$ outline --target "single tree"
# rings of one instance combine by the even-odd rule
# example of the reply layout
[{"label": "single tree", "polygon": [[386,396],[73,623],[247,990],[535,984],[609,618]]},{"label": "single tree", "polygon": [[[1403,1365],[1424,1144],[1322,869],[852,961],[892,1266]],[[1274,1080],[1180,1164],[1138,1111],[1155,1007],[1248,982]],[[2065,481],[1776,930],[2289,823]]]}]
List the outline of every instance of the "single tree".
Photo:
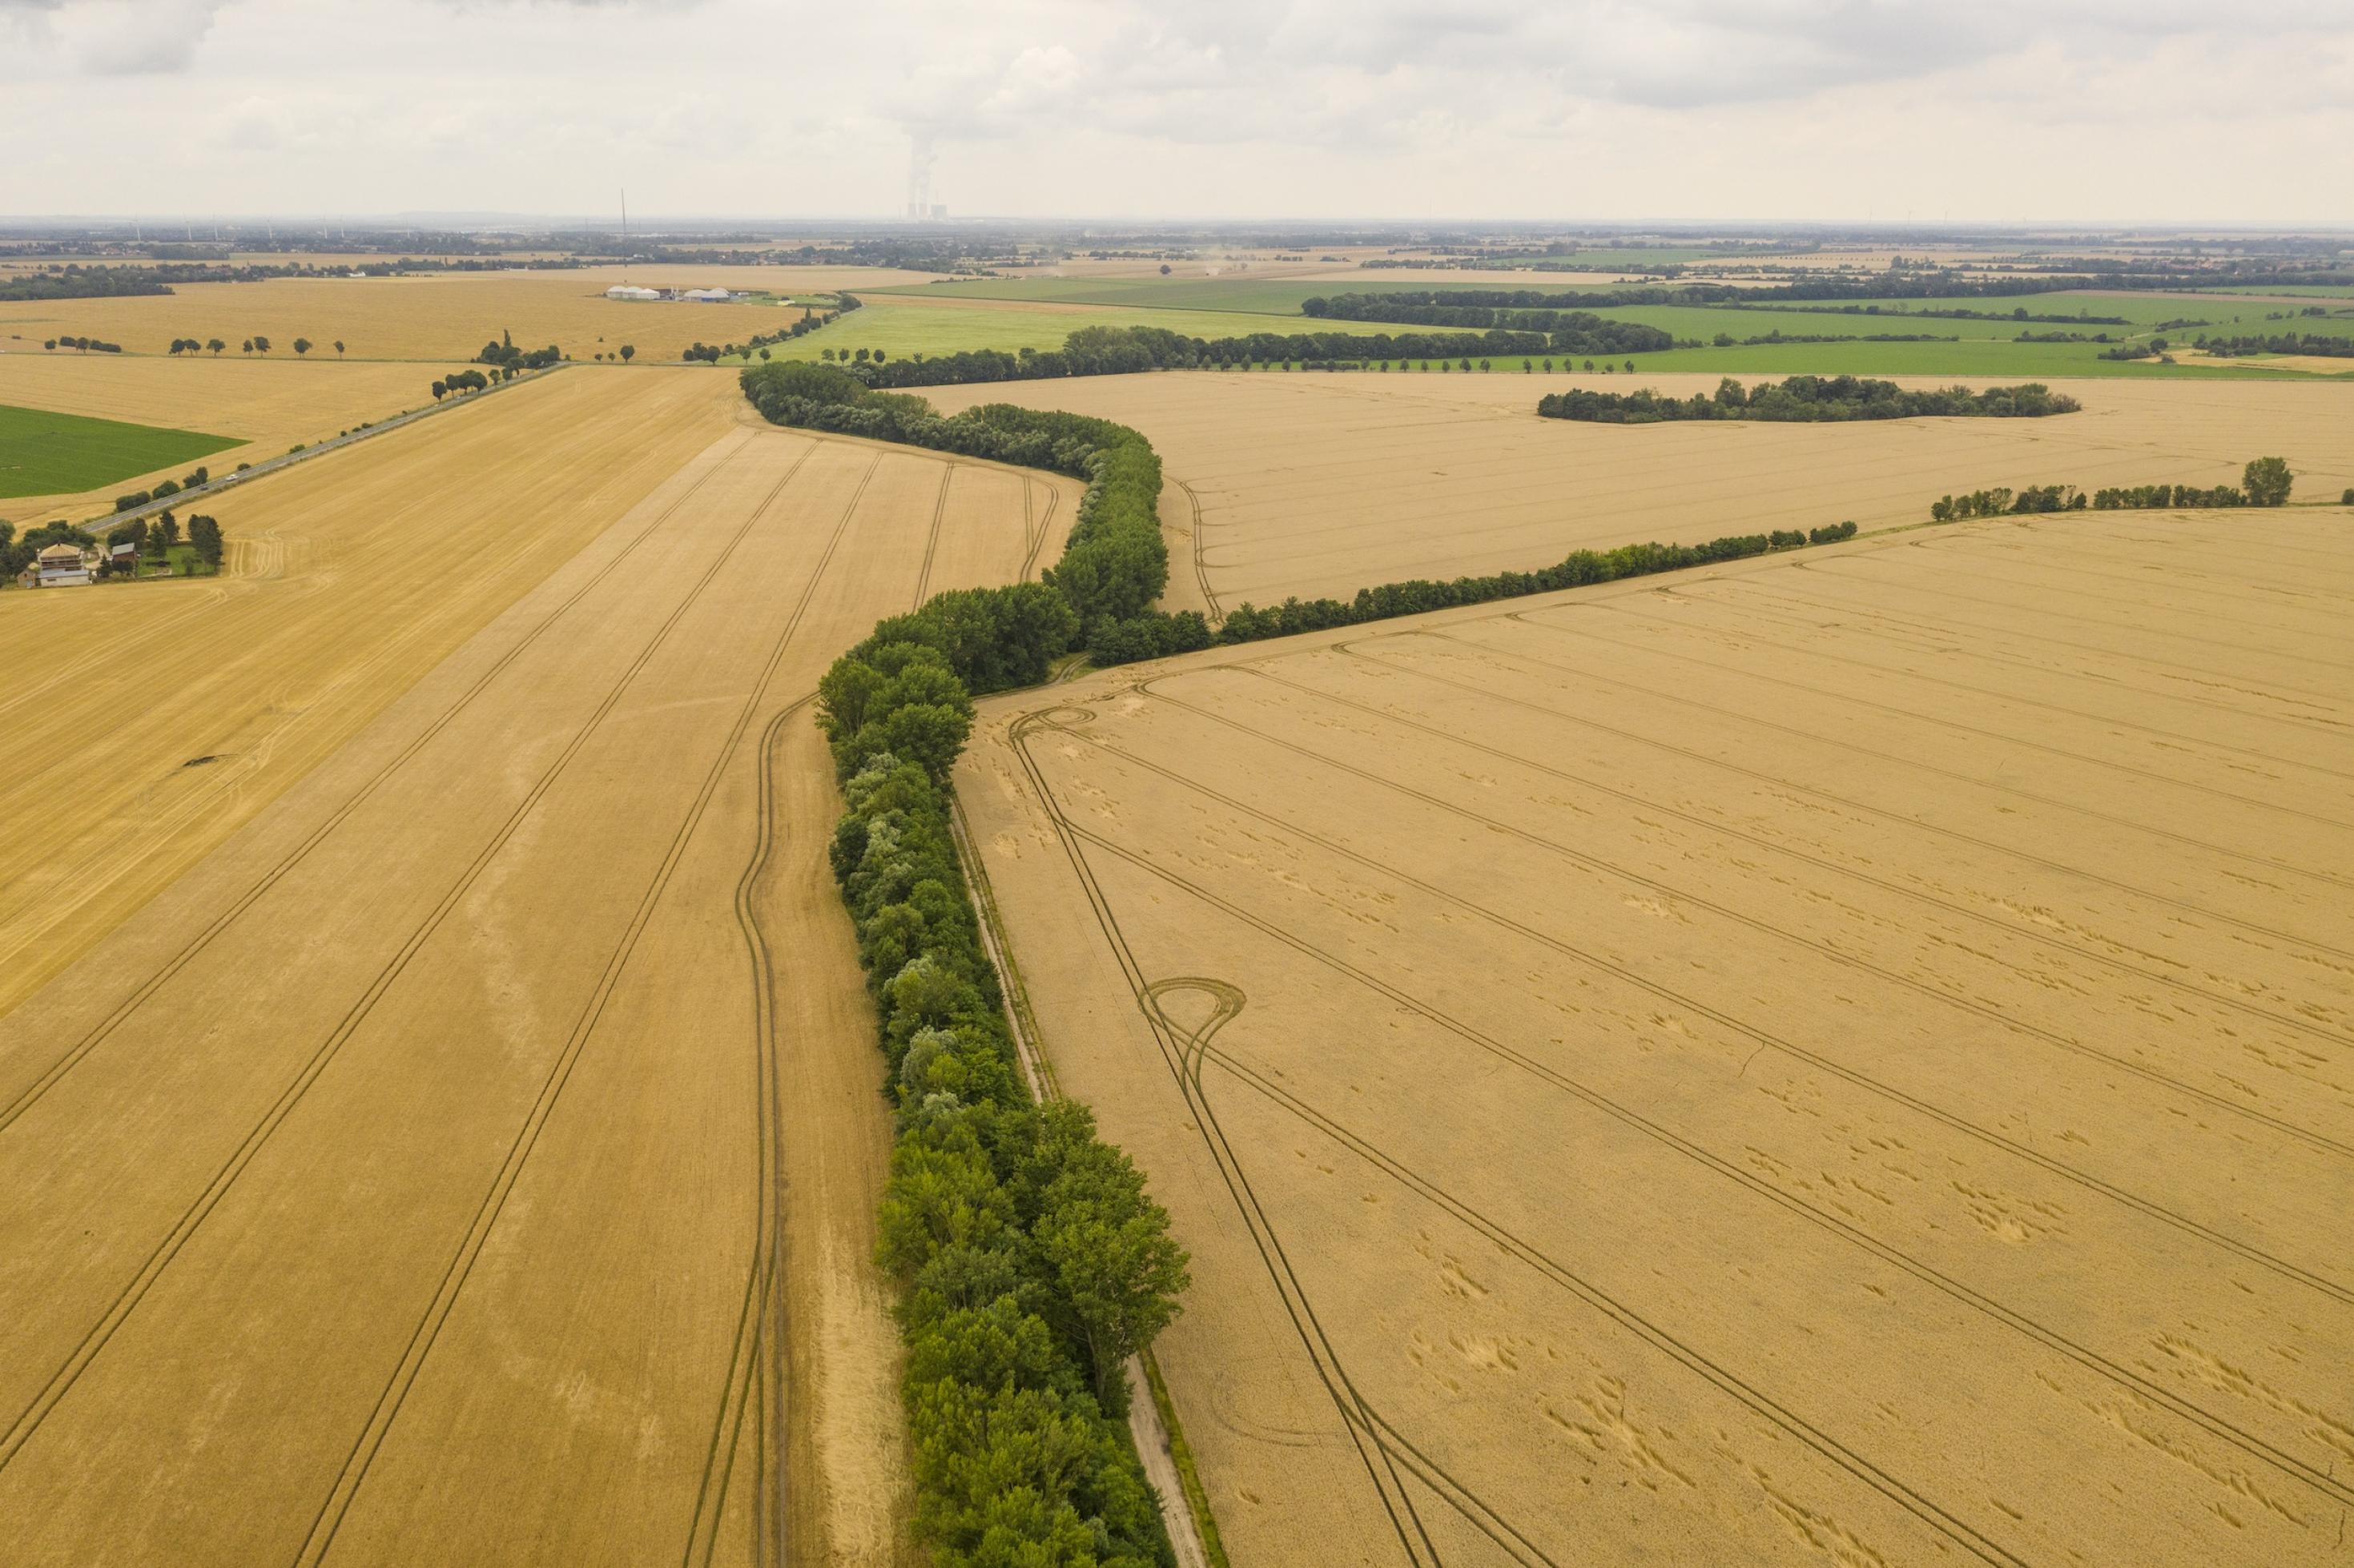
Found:
[{"label": "single tree", "polygon": [[1166,276],[1171,275],[1172,271],[1172,267],[1166,263],[1162,263],[1159,269],[1160,275]]},{"label": "single tree", "polygon": [[292,343],[292,346],[298,356],[306,355],[313,344],[306,337],[297,337]]},{"label": "single tree", "polygon": [[341,340],[334,340],[333,346],[340,357],[345,351],[345,344]]},{"label": "single tree", "polygon": [[208,351],[216,355],[222,352],[227,345],[223,340],[217,337],[213,337],[205,344]]},{"label": "single tree", "polygon": [[447,384],[441,380],[435,380],[431,385],[430,388],[431,394],[437,403],[442,400],[449,389]]},{"label": "single tree", "polygon": [[242,352],[249,354],[254,351],[254,340],[249,337],[242,341]]},{"label": "single tree", "polygon": [[758,358],[765,363],[772,358],[770,349],[764,347],[758,350]]},{"label": "single tree", "polygon": [[257,334],[253,340],[254,345],[257,351],[263,354],[270,352],[270,340],[265,336]]},{"label": "single tree", "polygon": [[620,347],[619,352],[620,358],[626,363],[633,358],[635,352],[634,345],[625,344]]},{"label": "single tree", "polygon": [[2267,507],[2284,505],[2290,496],[2294,477],[2284,457],[2272,456],[2259,458],[2249,462],[2243,471],[2243,486],[2251,505]]}]

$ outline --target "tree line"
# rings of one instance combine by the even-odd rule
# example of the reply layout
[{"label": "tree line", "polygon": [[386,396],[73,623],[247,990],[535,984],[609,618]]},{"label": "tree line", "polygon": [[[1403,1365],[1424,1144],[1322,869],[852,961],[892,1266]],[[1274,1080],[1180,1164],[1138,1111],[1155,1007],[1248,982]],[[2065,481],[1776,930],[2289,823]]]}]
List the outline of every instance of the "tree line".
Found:
[{"label": "tree line", "polygon": [[120,514],[179,493],[185,490],[194,490],[210,482],[209,466],[199,465],[179,480],[164,479],[149,490],[119,494],[113,501],[113,512]]},{"label": "tree line", "polygon": [[[2177,483],[2102,488],[2088,494],[2073,485],[2055,484],[2012,489],[1998,487],[1941,497],[1930,506],[1930,521],[1939,524],[1978,517],[2084,510],[2276,507],[2287,503],[2296,477],[2284,458],[2269,456],[2252,460],[2244,466],[2241,486],[2200,487]],[[2354,492],[2349,492],[2349,503],[2354,503]]]},{"label": "tree line", "polygon": [[519,350],[513,344],[511,334],[503,331],[500,339],[488,342],[474,358],[476,363],[497,366],[508,373],[503,379],[510,379],[514,372],[542,369],[558,363],[566,356],[555,344],[535,350]]},{"label": "tree line", "polygon": [[[1209,643],[1232,644],[1325,630],[1602,583],[1853,538],[1858,525],[1850,521],[1813,528],[1725,536],[1691,546],[1649,542],[1602,551],[1579,550],[1550,567],[1446,580],[1411,579],[1360,589],[1352,600],[1288,599],[1280,605],[1258,609],[1246,601],[1228,614]],[[1099,665],[1126,662],[1192,651],[1178,635],[1155,640],[1153,624],[1142,620],[1117,627],[1106,651],[1090,648],[1090,655]],[[1171,622],[1201,620],[1190,611],[1159,619]]]},{"label": "tree line", "polygon": [[2080,403],[2037,382],[1974,392],[1964,385],[1935,389],[1905,389],[1890,381],[1841,375],[1835,376],[1797,376],[1749,388],[1732,377],[1723,378],[1715,392],[1678,399],[1647,388],[1622,395],[1575,388],[1541,397],[1536,410],[1543,418],[1623,424],[1708,419],[1741,419],[1772,421],[1851,421],[1926,417],[2038,418],[2079,411]]},{"label": "tree line", "polygon": [[[1006,351],[985,349],[887,359],[877,350],[863,360],[836,360],[867,387],[884,390],[1136,373],[1164,369],[1225,369],[1298,363],[1320,367],[1438,360],[1469,368],[1471,359],[1583,353],[1575,334],[1511,332],[1407,334],[1263,333],[1205,340],[1157,328],[1091,326],[1070,333],[1060,349]],[[1656,347],[1670,346],[1666,334],[1657,334]]]},{"label": "tree line", "polygon": [[1617,354],[1661,351],[1676,345],[1673,337],[1658,328],[1601,317],[1588,311],[1559,309],[1560,295],[1532,295],[1543,304],[1508,305],[1483,303],[1428,290],[1398,293],[1312,297],[1302,302],[1301,314],[1313,318],[1374,321],[1457,329],[1516,331],[1545,334],[1562,339],[1553,345],[1576,353]]},{"label": "tree line", "polygon": [[43,342],[45,350],[54,350],[61,346],[85,352],[120,354],[123,352],[121,344],[87,336],[61,336]]},{"label": "tree line", "polygon": [[899,1283],[917,1534],[938,1564],[1174,1564],[1156,1503],[1125,1431],[1125,1363],[1178,1313],[1189,1262],[1132,1161],[1099,1139],[1084,1107],[1031,1102],[950,831],[949,769],[970,731],[972,693],[1037,682],[1090,623],[1113,623],[1149,606],[1167,579],[1156,514],[1159,461],[1139,434],[1107,421],[990,405],[944,420],[918,398],[873,391],[846,370],[780,362],[742,371],[744,391],[770,420],[1044,467],[1088,481],[1069,543],[1045,582],[938,594],[914,612],[883,620],[822,678],[818,711],[847,801],[830,851],[873,995],[897,1131],[879,1221],[878,1261]]},{"label": "tree line", "polygon": [[2192,345],[2212,355],[2236,357],[2262,354],[2273,354],[2335,357],[2354,357],[2354,337],[2316,334],[2280,334],[2224,336],[2197,335]]}]

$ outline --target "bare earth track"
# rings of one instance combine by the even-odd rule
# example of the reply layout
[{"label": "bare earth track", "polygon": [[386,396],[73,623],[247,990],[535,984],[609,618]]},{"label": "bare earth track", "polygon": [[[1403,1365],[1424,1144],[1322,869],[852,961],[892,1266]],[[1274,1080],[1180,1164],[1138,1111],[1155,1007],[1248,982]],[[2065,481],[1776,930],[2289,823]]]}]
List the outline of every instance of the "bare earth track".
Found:
[{"label": "bare earth track", "polygon": [[827,662],[918,589],[1010,579],[1069,524],[1071,489],[1036,475],[849,442],[737,429],[723,407],[701,450],[55,982],[0,1019],[0,1523],[13,1562],[895,1562],[901,1548],[894,1335],[869,1257],[889,1127],[874,1086],[871,1016],[823,857],[837,804],[806,702]]},{"label": "bare earth track", "polygon": [[1237,1563],[2285,1563],[2338,1562],[2354,1488],[2354,1285],[2344,1218],[2354,1200],[2354,657],[2342,632],[2354,572],[2342,512],[2100,515],[1949,529],[1145,666],[986,704],[960,794],[1059,1079],[1147,1169],[1196,1260],[1189,1308],[1158,1352]]}]

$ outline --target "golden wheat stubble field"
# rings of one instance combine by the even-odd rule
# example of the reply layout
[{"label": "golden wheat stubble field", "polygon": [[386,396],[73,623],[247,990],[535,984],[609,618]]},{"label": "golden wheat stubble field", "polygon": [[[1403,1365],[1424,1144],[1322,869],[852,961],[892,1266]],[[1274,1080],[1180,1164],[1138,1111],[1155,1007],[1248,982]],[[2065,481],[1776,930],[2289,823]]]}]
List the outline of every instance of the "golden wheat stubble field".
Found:
[{"label": "golden wheat stubble field", "polygon": [[806,701],[827,661],[920,589],[1012,578],[1054,550],[1073,510],[1065,482],[856,443],[733,428],[730,419],[631,508],[82,961],[0,1021],[0,1520],[14,1562],[891,1562],[902,1539],[895,1337],[870,1256],[889,1124],[875,1089],[871,1012],[823,853],[838,803]]},{"label": "golden wheat stubble field", "polygon": [[960,791],[1060,1080],[1148,1170],[1195,1262],[1187,1308],[1160,1358],[1236,1562],[2287,1564],[2335,1561],[2354,1485],[2354,657],[2343,631],[2354,564],[2342,512],[2094,515],[1940,531],[1152,664],[986,704]]},{"label": "golden wheat stubble field", "polygon": [[1816,526],[1851,518],[1868,529],[1925,521],[1929,503],[1944,493],[2028,484],[2236,483],[2247,458],[2280,453],[2299,471],[2299,496],[2335,495],[2354,482],[2354,387],[2086,380],[2065,385],[2084,411],[2043,419],[1918,419],[1855,424],[1691,423],[1624,428],[1535,418],[1538,396],[1567,387],[1652,387],[1681,396],[1715,387],[1718,376],[1574,377],[1521,374],[1174,373],[926,391],[945,413],[989,400],[1069,409],[1131,424],[1154,442],[1169,477],[1161,509],[1172,564],[1166,606],[1219,613],[1246,600],[1264,607],[1290,596],[1350,598],[1358,588],[1414,577],[1441,578],[1547,566],[1577,548]]},{"label": "golden wheat stubble field", "polygon": [[241,344],[258,334],[271,339],[270,357],[292,358],[294,337],[312,340],[312,358],[469,361],[489,341],[507,332],[519,348],[555,344],[578,361],[632,344],[641,360],[673,360],[694,341],[723,343],[787,327],[801,312],[768,304],[615,302],[604,291],[620,282],[656,288],[724,287],[735,291],[769,291],[782,296],[926,281],[933,275],[892,268],[642,266],[429,274],[395,278],[309,278],[175,285],[172,295],[0,302],[0,349],[39,354],[42,342],[61,334],[101,337],[135,355],[164,355],[174,337],[225,340],[224,360],[244,358]]},{"label": "golden wheat stubble field", "polygon": [[[199,460],[217,476],[284,453],[297,443],[311,445],[429,402],[430,376],[420,366],[400,364],[332,364],[312,359],[175,359],[41,352],[0,354],[0,403],[241,439],[247,443]],[[135,475],[80,493],[0,499],[0,510],[27,524],[58,517],[77,521],[106,511],[118,494],[184,476],[195,461]]]},{"label": "golden wheat stubble field", "polygon": [[211,498],[230,543],[220,577],[0,595],[0,665],[13,673],[0,704],[11,766],[0,777],[0,808],[31,828],[0,842],[0,1012],[23,1000],[333,752],[415,682],[733,425],[734,388],[695,370],[613,373],[574,370],[345,449]]}]

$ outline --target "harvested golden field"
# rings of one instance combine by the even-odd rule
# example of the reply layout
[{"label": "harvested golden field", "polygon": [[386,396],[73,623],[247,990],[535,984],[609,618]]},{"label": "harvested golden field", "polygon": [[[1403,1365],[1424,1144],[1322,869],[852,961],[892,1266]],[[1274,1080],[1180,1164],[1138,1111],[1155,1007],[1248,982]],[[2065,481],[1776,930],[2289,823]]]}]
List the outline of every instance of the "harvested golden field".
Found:
[{"label": "harvested golden field", "polygon": [[[307,684],[330,673],[403,695],[102,944],[0,1022],[0,1525],[12,1563],[894,1562],[903,1538],[895,1333],[870,1255],[889,1131],[855,948],[824,861],[838,800],[807,701],[832,657],[928,588],[1012,579],[1058,550],[1073,488],[1010,470],[735,425],[714,376],[571,373],[483,410],[482,425],[541,402],[541,422],[484,446],[505,465],[464,484],[467,420],[429,421],[436,483],[387,533],[437,541],[409,567],[289,543],[277,621],[346,620],[373,662],[283,638],[264,654],[288,683],[259,729],[322,701]],[[442,579],[544,577],[415,683],[390,666],[428,597],[394,568]],[[116,774],[170,789],[287,739],[230,736],[222,764],[157,781],[85,736],[49,800],[73,800]],[[176,628],[126,653],[121,631],[60,651],[61,675],[119,662],[152,681],[160,648],[205,622],[193,595]],[[281,522],[333,501],[347,529],[375,525],[370,491],[350,473]],[[128,839],[187,802],[153,797],[114,825]],[[592,454],[601,443],[640,481],[628,507]],[[324,463],[256,484],[259,493],[328,484]],[[683,422],[658,473],[653,431]],[[147,595],[88,589],[90,609]]]},{"label": "harvested golden field", "polygon": [[632,344],[642,360],[674,360],[695,340],[723,342],[787,326],[800,313],[768,305],[615,302],[603,291],[622,281],[647,287],[725,287],[737,291],[765,290],[790,296],[851,287],[923,282],[932,274],[882,268],[644,266],[445,274],[380,279],[331,278],[178,285],[172,295],[0,303],[0,347],[13,353],[64,334],[118,342],[129,355],[164,355],[175,336],[227,342],[224,358],[241,357],[241,342],[259,334],[272,340],[272,356],[291,358],[297,335],[313,341],[312,355],[334,358],[333,342],[344,341],[346,358],[465,362],[504,331],[525,349],[555,344],[578,361]]},{"label": "harvested golden field", "polygon": [[[1480,375],[1182,373],[940,389],[926,394],[945,412],[995,399],[1097,415],[1137,427],[1155,444],[1170,477],[1162,509],[1172,556],[1171,608],[1220,609],[1353,592],[1378,582],[1534,568],[1579,549],[1650,539],[1679,542],[1855,519],[1865,530],[1925,521],[1929,503],[1945,493],[2028,484],[2236,483],[2247,458],[2281,453],[2299,473],[2299,497],[2335,496],[2354,482],[2354,386],[2074,381],[2064,387],[2084,410],[2043,419],[1914,419],[1841,425],[1718,422],[1618,427],[1537,418],[1537,397],[1573,384],[1614,389],[1629,380],[1512,373]],[[1635,383],[1683,396],[1716,386],[1715,376],[1654,376]]]},{"label": "harvested golden field", "polygon": [[0,702],[12,765],[0,779],[0,807],[37,829],[0,842],[0,1012],[20,1001],[229,836],[671,473],[734,427],[732,389],[695,370],[604,373],[572,370],[291,468],[208,501],[230,539],[221,577],[0,594],[0,665],[14,674]]},{"label": "harvested golden field", "polygon": [[2354,667],[2344,630],[2354,558],[2342,512],[2232,514],[2094,514],[1941,530],[1146,665],[990,702],[959,774],[961,799],[1057,1077],[1147,1169],[1194,1261],[1188,1309],[1157,1351],[1237,1563],[2336,1563],[2354,1489]]},{"label": "harvested golden field", "polygon": [[[247,442],[203,460],[215,474],[228,473],[240,461],[256,462],[429,402],[430,375],[421,366],[401,364],[329,364],[275,356],[265,362],[244,358],[189,360],[39,352],[0,354],[0,403],[241,438]],[[49,514],[79,518],[107,510],[114,495],[182,475],[191,465],[184,463],[79,494],[7,499],[0,507],[21,522],[40,521]]]}]

